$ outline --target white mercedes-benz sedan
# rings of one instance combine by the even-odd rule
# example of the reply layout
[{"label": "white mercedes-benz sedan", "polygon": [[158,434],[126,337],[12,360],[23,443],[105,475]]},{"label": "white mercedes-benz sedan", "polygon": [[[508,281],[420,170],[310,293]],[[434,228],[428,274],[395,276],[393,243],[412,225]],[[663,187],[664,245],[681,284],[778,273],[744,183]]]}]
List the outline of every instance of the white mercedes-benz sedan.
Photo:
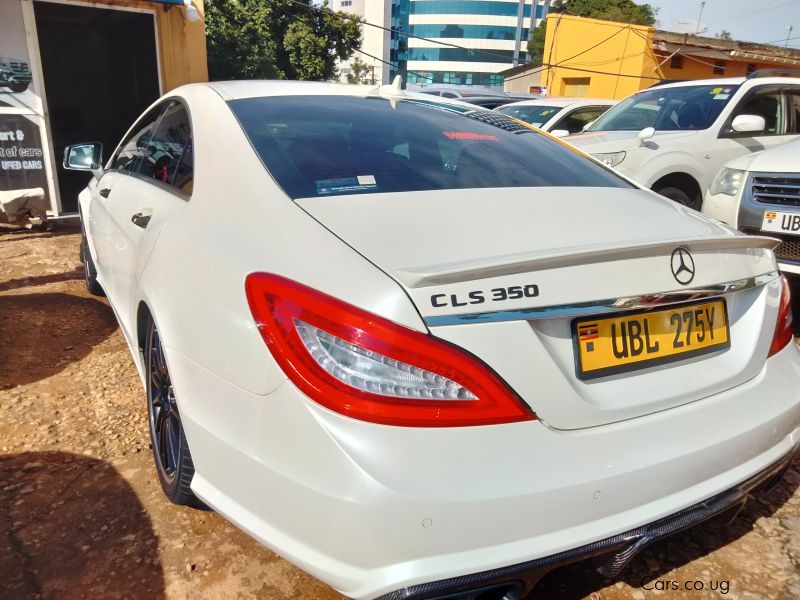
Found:
[{"label": "white mercedes-benz sedan", "polygon": [[87,285],[92,292],[107,294],[145,385],[156,470],[165,494],[175,503],[208,505],[270,548],[348,596],[359,598],[518,598],[551,568],[591,556],[609,577],[651,541],[731,509],[776,481],[800,446],[800,351],[792,339],[788,289],[778,272],[771,239],[746,236],[638,186],[560,141],[501,114],[405,92],[397,85],[376,88],[293,82],[230,82],[183,86],[159,100],[134,124],[105,164],[98,143],[67,147],[64,166],[92,171],[93,177],[80,196]]}]

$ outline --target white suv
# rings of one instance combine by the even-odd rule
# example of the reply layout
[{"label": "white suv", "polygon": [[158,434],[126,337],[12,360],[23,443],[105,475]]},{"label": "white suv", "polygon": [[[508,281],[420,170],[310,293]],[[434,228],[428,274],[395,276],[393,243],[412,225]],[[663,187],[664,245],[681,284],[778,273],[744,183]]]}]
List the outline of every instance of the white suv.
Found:
[{"label": "white suv", "polygon": [[800,275],[800,139],[770,150],[754,153],[728,162],[714,180],[703,202],[702,212],[746,233],[764,235],[779,238],[782,242],[774,249],[782,271]]},{"label": "white suv", "polygon": [[735,158],[787,142],[800,135],[800,79],[788,77],[762,77],[757,73],[748,77],[699,80],[659,85],[636,93],[618,104],[600,117],[583,133],[570,136],[569,142],[645,186],[684,205],[699,209],[703,194],[722,165]]}]

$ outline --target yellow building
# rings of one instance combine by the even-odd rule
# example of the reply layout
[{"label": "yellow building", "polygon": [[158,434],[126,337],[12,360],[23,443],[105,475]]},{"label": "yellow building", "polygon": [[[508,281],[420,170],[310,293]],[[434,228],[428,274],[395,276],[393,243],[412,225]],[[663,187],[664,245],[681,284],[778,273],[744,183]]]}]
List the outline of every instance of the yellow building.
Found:
[{"label": "yellow building", "polygon": [[779,47],[663,31],[648,27],[552,13],[547,16],[546,35],[540,85],[546,87],[551,95],[620,99],[662,80],[683,80],[719,77],[743,76],[760,69],[800,68],[800,51],[783,49]]},{"label": "yellow building", "polygon": [[34,194],[55,214],[76,212],[78,191],[86,185],[87,175],[61,168],[61,158],[65,145],[83,141],[102,141],[107,158],[129,126],[157,97],[182,84],[208,80],[202,0],[127,0],[0,0],[0,195]]}]

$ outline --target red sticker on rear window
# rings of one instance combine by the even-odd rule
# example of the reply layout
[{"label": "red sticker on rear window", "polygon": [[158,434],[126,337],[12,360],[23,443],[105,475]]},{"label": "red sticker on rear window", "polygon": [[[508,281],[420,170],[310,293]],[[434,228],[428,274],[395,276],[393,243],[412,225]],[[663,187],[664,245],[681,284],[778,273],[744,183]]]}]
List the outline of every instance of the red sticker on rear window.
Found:
[{"label": "red sticker on rear window", "polygon": [[448,139],[467,140],[475,140],[496,141],[499,139],[494,135],[469,132],[443,131],[443,133]]}]

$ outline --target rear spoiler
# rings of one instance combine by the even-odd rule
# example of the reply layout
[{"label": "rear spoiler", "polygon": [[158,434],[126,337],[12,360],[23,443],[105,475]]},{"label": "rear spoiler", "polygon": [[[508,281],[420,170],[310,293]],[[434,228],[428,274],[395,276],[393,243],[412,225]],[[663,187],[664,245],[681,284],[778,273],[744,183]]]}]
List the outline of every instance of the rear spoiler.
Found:
[{"label": "rear spoiler", "polygon": [[714,250],[751,249],[772,249],[780,243],[778,239],[760,236],[731,235],[731,236],[706,237],[687,240],[680,239],[634,244],[618,248],[598,248],[594,246],[579,247],[566,252],[558,253],[553,251],[515,254],[442,264],[397,269],[393,274],[409,288],[421,288],[434,285],[449,284],[557,268],[627,259],[662,255],[680,247],[699,252]]}]

